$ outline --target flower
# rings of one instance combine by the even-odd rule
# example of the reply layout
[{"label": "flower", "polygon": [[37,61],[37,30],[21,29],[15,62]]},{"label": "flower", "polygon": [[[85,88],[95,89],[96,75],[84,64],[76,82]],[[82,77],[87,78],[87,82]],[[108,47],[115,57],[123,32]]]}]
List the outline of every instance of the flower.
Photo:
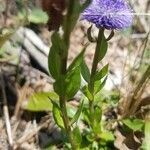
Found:
[{"label": "flower", "polygon": [[85,19],[90,22],[93,23],[99,28],[103,27],[107,29],[121,29],[129,27],[132,23],[133,18],[132,11],[132,10],[129,4],[124,0],[92,0],[91,4],[86,8],[82,14],[82,19]]}]

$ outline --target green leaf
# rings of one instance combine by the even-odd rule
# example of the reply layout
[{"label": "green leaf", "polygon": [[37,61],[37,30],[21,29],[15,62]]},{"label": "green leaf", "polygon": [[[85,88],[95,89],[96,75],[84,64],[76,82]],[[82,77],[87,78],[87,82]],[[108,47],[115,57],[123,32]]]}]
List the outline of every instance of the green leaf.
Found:
[{"label": "green leaf", "polygon": [[65,76],[64,75],[60,75],[58,79],[57,78],[53,85],[54,91],[59,95],[63,96],[64,95],[65,96],[66,89],[65,82]]},{"label": "green leaf", "polygon": [[112,39],[114,35],[114,30],[112,30],[110,34],[107,38],[106,40],[108,41]]},{"label": "green leaf", "polygon": [[81,72],[82,76],[86,82],[89,82],[90,80],[90,72],[88,67],[84,60],[83,61],[81,65]]},{"label": "green leaf", "polygon": [[77,125],[73,130],[73,138],[77,147],[79,148],[82,141],[82,138],[79,127]]},{"label": "green leaf", "polygon": [[51,111],[52,109],[52,104],[50,100],[50,99],[54,100],[58,100],[59,98],[57,94],[53,92],[38,92],[40,93],[36,93],[31,96],[29,100],[26,108],[25,109],[32,111]]},{"label": "green leaf", "polygon": [[91,32],[92,28],[92,24],[88,29],[87,32],[87,36],[89,41],[92,42],[96,42],[96,40],[92,37]]},{"label": "green leaf", "polygon": [[3,34],[0,34],[0,49],[2,47],[7,40],[9,40],[9,39],[13,34],[14,32],[9,31]]},{"label": "green leaf", "polygon": [[94,79],[95,81],[100,80],[108,74],[108,69],[109,65],[108,64],[106,65],[98,72],[97,71]]},{"label": "green leaf", "polygon": [[[94,150],[101,150],[99,147],[99,145],[97,141],[93,140],[92,142],[91,149]],[[103,148],[102,150],[104,150]]]},{"label": "green leaf", "polygon": [[72,70],[73,71],[68,72],[67,76],[65,80],[65,85],[64,85],[66,88],[66,95],[68,99],[68,100],[74,97],[75,94],[79,91],[81,83],[80,68],[81,67],[77,67]]},{"label": "green leaf", "polygon": [[[25,17],[27,17],[28,21],[35,24],[46,24],[47,23],[49,18],[47,14],[47,13],[40,9],[36,8],[33,9],[29,12],[28,10],[28,14],[26,14],[26,12],[24,9],[23,11],[19,13],[19,18],[23,20]],[[27,16],[25,15],[29,15]]]},{"label": "green leaf", "polygon": [[93,118],[93,122],[92,120],[91,125],[95,134],[99,135],[101,132],[101,125],[102,111],[100,107],[96,107],[93,113],[92,115],[91,113],[91,118]]},{"label": "green leaf", "polygon": [[40,24],[41,23],[46,24],[47,23],[49,18],[48,17],[47,13],[46,13],[40,9],[39,9],[36,8],[32,10],[28,17],[29,22],[35,23],[36,24]]},{"label": "green leaf", "polygon": [[73,7],[72,5],[72,10],[70,12],[69,17],[70,15],[71,27],[71,31],[73,29],[78,19],[81,12],[81,5],[79,0],[75,0],[73,4],[72,3]]},{"label": "green leaf", "polygon": [[101,91],[101,88],[102,90],[106,82],[107,78],[107,75],[103,81],[99,80],[101,81],[95,81],[94,84],[94,93],[95,95],[99,92]]},{"label": "green leaf", "polygon": [[89,125],[91,125],[90,116],[90,114],[88,108],[90,107],[85,107],[84,105],[83,110],[83,118],[84,122],[85,122]]},{"label": "green leaf", "polygon": [[56,150],[57,148],[57,146],[53,145],[51,145],[51,143],[45,146],[47,147],[43,148],[41,149],[43,150]]},{"label": "green leaf", "polygon": [[76,121],[77,123],[77,121],[79,118],[82,111],[83,106],[84,102],[84,100],[83,100],[78,109],[76,113],[72,119],[70,123],[70,125],[73,125]]},{"label": "green leaf", "polygon": [[102,132],[100,135],[100,138],[108,142],[110,141],[114,141],[114,139],[115,139],[113,134],[110,132],[104,131],[106,132]]},{"label": "green leaf", "polygon": [[145,127],[144,131],[145,137],[143,142],[142,147],[144,150],[149,150],[150,148],[150,120],[146,120],[145,123]]},{"label": "green leaf", "polygon": [[101,108],[97,106],[94,110],[94,115],[93,113],[94,121],[95,119],[97,123],[100,124],[101,122],[102,116],[102,112]]},{"label": "green leaf", "polygon": [[108,44],[106,40],[104,34],[103,36],[101,46],[99,49],[100,49],[99,61],[101,61],[104,57],[106,54],[108,46]]},{"label": "green leaf", "polygon": [[94,141],[95,141],[94,133],[93,135],[92,132],[91,133],[86,135],[87,140],[91,143]]},{"label": "green leaf", "polygon": [[144,125],[144,124],[143,120],[139,119],[126,119],[122,121],[127,127],[131,129],[135,132],[136,131],[142,131],[142,129]]},{"label": "green leaf", "polygon": [[90,100],[94,99],[93,98],[93,96],[90,92],[88,88],[89,87],[85,85],[82,89],[81,89],[84,95]]},{"label": "green leaf", "polygon": [[68,71],[70,71],[75,68],[79,66],[80,66],[83,61],[83,58],[86,48],[85,46],[83,49],[79,54],[73,61],[70,66],[69,65]]},{"label": "green leaf", "polygon": [[69,118],[73,118],[77,110],[77,107],[69,103],[67,103],[67,113]]},{"label": "green leaf", "polygon": [[55,47],[53,45],[50,50],[49,57],[48,56],[48,61],[49,69],[50,73],[54,79],[57,79],[60,73],[60,56],[56,51]]},{"label": "green leaf", "polygon": [[55,79],[59,78],[60,74],[61,62],[62,57],[61,54],[65,48],[66,48],[64,43],[62,39],[61,38],[58,33],[55,32],[52,36],[51,41],[52,39],[52,45],[50,49],[48,60],[49,69],[50,73],[54,79]]},{"label": "green leaf", "polygon": [[60,109],[60,108],[57,103],[56,103],[53,101],[52,100],[53,106],[53,111],[52,109],[54,119],[56,124],[61,128],[64,129],[64,125],[61,112]]}]

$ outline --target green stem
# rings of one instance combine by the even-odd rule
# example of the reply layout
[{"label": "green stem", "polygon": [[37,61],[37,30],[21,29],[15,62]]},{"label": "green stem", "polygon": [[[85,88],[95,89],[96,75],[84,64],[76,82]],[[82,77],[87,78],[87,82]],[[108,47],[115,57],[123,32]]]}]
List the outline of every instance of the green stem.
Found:
[{"label": "green stem", "polygon": [[[67,66],[68,52],[70,44],[71,25],[71,17],[70,19],[72,13],[74,0],[69,0],[68,3],[68,9],[67,14],[65,18],[64,25],[64,34],[63,36],[64,42],[66,46],[66,47],[67,48],[63,49],[63,52],[61,62],[61,75],[64,76],[67,74]],[[61,94],[63,95],[59,95],[59,102],[62,115],[63,123],[64,121],[65,131],[68,137],[68,139],[72,147],[72,150],[77,150],[76,145],[74,141],[71,127],[69,122],[69,118],[67,112],[67,107],[66,105],[67,101],[65,93]],[[62,89],[64,85],[62,84]],[[61,82],[63,83],[63,81]]]},{"label": "green stem", "polygon": [[68,54],[68,50],[70,45],[70,41],[71,27],[72,13],[74,5],[73,5],[75,1],[76,0],[69,0],[67,3],[68,8],[67,13],[64,19],[64,26],[63,24],[64,32],[64,37],[63,35],[64,42],[66,46],[66,49],[63,50],[62,61],[61,59],[62,65],[62,72],[65,73],[66,73],[67,69],[67,64]]},{"label": "green stem", "polygon": [[65,131],[68,137],[70,144],[71,142],[72,150],[76,150],[76,144],[74,143],[73,136],[71,129],[71,126],[69,124],[69,119],[67,113],[66,101],[65,97],[60,97],[60,106],[62,114],[62,116],[65,128]]},{"label": "green stem", "polygon": [[92,66],[90,80],[90,84],[89,82],[90,89],[92,93],[92,98],[93,99],[89,100],[89,109],[91,114],[92,114],[94,110],[93,106],[94,108],[94,103],[93,105],[94,101],[94,77],[96,73],[98,64],[99,63],[99,59],[101,52],[101,47],[103,40],[104,34],[103,36],[104,32],[104,28],[102,28],[99,30],[98,37],[96,43],[96,47],[93,61]]},{"label": "green stem", "polygon": [[[99,31],[97,40],[96,45],[96,46],[93,62],[91,72],[90,82],[91,84],[91,88],[93,88],[92,90],[94,90],[94,83],[93,84],[94,80],[93,79],[96,73],[97,67],[99,62],[99,58],[101,51],[100,52],[101,48],[101,47],[103,39],[104,30],[102,27]],[[93,92],[95,91],[91,91]]]}]

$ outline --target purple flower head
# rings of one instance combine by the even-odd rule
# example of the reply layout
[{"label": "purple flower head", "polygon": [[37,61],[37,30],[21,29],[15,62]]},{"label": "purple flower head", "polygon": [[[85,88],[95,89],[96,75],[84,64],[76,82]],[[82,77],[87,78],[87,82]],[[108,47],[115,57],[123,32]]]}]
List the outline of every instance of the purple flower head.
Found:
[{"label": "purple flower head", "polygon": [[132,11],[132,10],[127,2],[124,1],[126,0],[92,0],[91,4],[86,8],[82,14],[82,19],[86,19],[86,20],[95,24],[97,28],[103,27],[107,29],[121,29],[129,27],[132,23],[133,18]]}]

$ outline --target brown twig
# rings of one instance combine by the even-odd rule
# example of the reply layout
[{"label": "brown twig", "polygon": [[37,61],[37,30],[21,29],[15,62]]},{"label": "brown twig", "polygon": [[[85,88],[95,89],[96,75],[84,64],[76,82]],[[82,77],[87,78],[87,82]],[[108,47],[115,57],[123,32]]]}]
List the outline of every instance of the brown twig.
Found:
[{"label": "brown twig", "polygon": [[26,85],[21,89],[23,90],[19,91],[18,90],[19,96],[17,103],[15,107],[14,113],[14,117],[17,119],[21,116],[20,111],[21,106],[22,102],[25,97],[27,93],[28,87],[28,85]]},{"label": "brown twig", "polygon": [[150,66],[149,66],[143,75],[140,81],[134,91],[133,98],[134,100],[135,98],[135,101],[133,105],[131,104],[130,108],[131,106],[130,113],[131,115],[135,113],[137,109],[140,104],[142,99],[141,100],[141,96],[143,92],[143,91],[145,88],[150,78]]},{"label": "brown twig", "polygon": [[35,137],[36,141],[35,139],[36,145],[39,145],[39,139],[38,132],[38,128],[37,123],[35,118],[33,121],[34,129],[36,132]]},{"label": "brown twig", "polygon": [[36,128],[36,130],[32,130],[31,132],[26,132],[26,134],[25,134],[20,138],[17,140],[15,146],[14,144],[14,149],[16,149],[20,147],[21,145],[22,144],[27,141],[29,141],[32,137],[36,135],[37,133],[38,132],[43,128],[47,126],[50,122],[50,120],[48,120]]},{"label": "brown twig", "polygon": [[146,70],[142,77],[133,91],[129,96],[127,99],[127,102],[125,107],[124,110],[125,111],[122,117],[122,118],[126,118],[126,117],[134,115],[134,114],[138,107],[141,102],[141,97],[142,93],[146,86],[146,85],[150,78],[150,65],[149,65]]},{"label": "brown twig", "polygon": [[13,142],[12,133],[10,121],[9,113],[7,103],[7,99],[5,89],[5,84],[2,72],[1,68],[0,70],[0,74],[1,86],[2,90],[3,102],[3,110],[4,116],[6,127],[6,129],[8,137],[8,141],[11,148],[13,147]]}]

